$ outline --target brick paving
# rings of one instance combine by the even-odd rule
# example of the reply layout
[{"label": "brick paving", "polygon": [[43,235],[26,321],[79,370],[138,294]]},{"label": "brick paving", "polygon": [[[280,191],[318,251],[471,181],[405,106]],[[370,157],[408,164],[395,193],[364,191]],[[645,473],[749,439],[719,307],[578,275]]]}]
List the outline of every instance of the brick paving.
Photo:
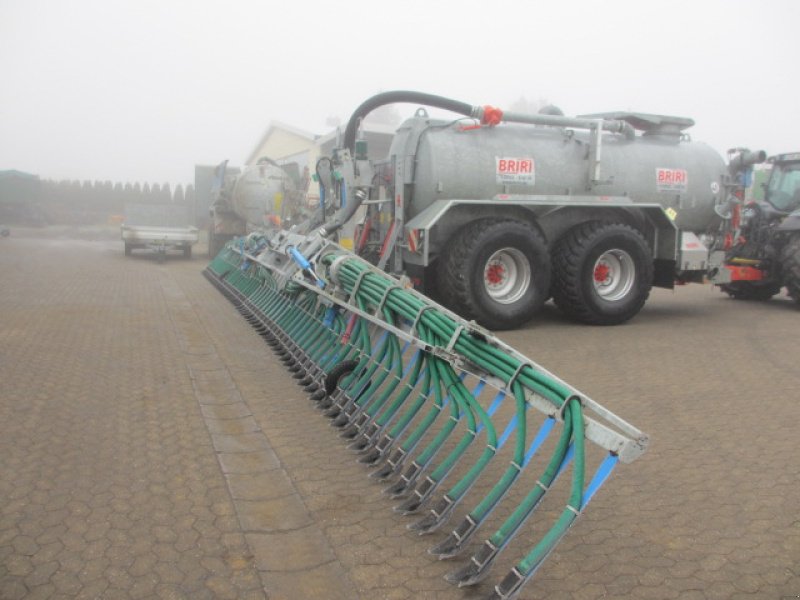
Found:
[{"label": "brick paving", "polygon": [[[437,561],[425,551],[445,533],[421,537],[405,530],[409,519],[393,513],[390,502],[254,331],[200,274],[205,260],[168,259],[162,266],[145,253],[124,258],[120,242],[24,238],[13,233],[0,246],[0,598],[481,598],[527,546],[524,531],[477,590],[455,590],[442,577],[460,563]],[[569,324],[549,305],[541,320],[502,338],[653,436],[650,450],[637,463],[621,466],[521,596],[525,598],[796,598],[800,593],[800,466],[797,427],[799,421],[798,310],[784,296],[764,305],[731,301],[707,287],[693,286],[673,293],[657,290],[639,318],[620,328],[595,328]],[[471,505],[467,500],[449,524],[454,525]]]}]

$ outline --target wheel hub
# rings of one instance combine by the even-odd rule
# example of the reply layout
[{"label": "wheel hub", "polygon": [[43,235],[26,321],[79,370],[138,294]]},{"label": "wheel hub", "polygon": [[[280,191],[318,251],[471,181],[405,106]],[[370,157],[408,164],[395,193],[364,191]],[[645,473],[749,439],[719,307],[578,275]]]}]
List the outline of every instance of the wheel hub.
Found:
[{"label": "wheel hub", "polygon": [[618,301],[623,299],[629,294],[633,287],[636,279],[636,271],[633,259],[626,251],[619,249],[611,249],[602,254],[595,263],[593,269],[593,281],[594,289],[600,297],[607,301]]},{"label": "wheel hub", "polygon": [[484,268],[484,285],[487,293],[491,299],[503,304],[510,304],[520,299],[529,290],[532,280],[532,275],[530,262],[523,252],[516,248],[508,247],[494,252],[488,259]]},{"label": "wheel hub", "polygon": [[601,284],[607,281],[611,272],[611,268],[607,263],[603,262],[596,265],[594,271],[594,281]]},{"label": "wheel hub", "polygon": [[502,283],[506,276],[506,270],[503,264],[498,262],[487,264],[486,275],[486,279],[489,284],[494,286],[502,284]]}]

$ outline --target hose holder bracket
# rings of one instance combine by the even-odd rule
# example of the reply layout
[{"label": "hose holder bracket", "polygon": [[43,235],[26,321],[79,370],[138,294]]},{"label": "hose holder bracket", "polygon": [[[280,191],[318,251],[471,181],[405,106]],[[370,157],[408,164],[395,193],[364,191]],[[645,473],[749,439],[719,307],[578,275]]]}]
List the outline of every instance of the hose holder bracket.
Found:
[{"label": "hose holder bracket", "polygon": [[400,283],[387,286],[380,300],[376,306],[374,313],[373,313],[375,317],[380,317],[380,314],[383,309],[385,304],[388,299],[389,294],[394,290],[404,288]]},{"label": "hose holder bracket", "polygon": [[573,400],[577,400],[581,407],[585,406],[584,405],[584,401],[578,394],[574,394],[565,399],[565,400],[559,409],[558,414],[558,420],[564,423],[564,414],[566,409]]},{"label": "hose holder bracket", "polygon": [[532,364],[528,362],[522,361],[518,366],[512,375],[508,380],[506,384],[506,388],[508,391],[513,393],[512,387],[517,378],[519,377],[522,371],[525,367],[529,367],[534,368]]},{"label": "hose holder bracket", "polygon": [[359,274],[352,288],[348,302],[353,305],[358,292],[361,284],[365,276],[370,273],[370,270],[366,269]]}]

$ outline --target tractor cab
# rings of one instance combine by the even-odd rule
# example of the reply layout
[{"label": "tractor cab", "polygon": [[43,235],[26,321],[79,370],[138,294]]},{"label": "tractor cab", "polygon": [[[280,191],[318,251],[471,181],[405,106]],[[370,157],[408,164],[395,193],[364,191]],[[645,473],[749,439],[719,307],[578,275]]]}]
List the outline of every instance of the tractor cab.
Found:
[{"label": "tractor cab", "polygon": [[766,187],[765,198],[773,208],[785,214],[794,212],[800,208],[800,152],[794,153],[777,155],[769,159],[772,164],[772,171]]}]

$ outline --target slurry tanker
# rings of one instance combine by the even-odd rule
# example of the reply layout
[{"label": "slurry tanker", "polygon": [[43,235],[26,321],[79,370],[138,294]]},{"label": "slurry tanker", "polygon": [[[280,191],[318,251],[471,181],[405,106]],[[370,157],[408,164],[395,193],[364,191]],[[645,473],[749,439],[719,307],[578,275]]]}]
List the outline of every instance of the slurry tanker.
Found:
[{"label": "slurry tanker", "polygon": [[215,168],[211,192],[210,219],[208,233],[208,250],[209,258],[215,257],[228,241],[256,230],[273,227],[292,226],[297,220],[303,220],[303,202],[304,194],[298,177],[289,167],[281,166],[267,158],[262,158],[254,165],[243,169],[229,168],[226,160]]},{"label": "slurry tanker", "polygon": [[[640,311],[653,286],[671,288],[677,283],[713,281],[735,298],[769,298],[784,285],[800,300],[798,229],[798,207],[797,155],[778,156],[765,203],[742,209],[741,190],[753,164],[764,161],[764,152],[732,151],[727,162],[708,145],[691,140],[686,131],[694,122],[688,118],[619,111],[566,118],[553,106],[538,114],[522,114],[468,104],[423,93],[400,91],[379,94],[360,105],[347,124],[341,146],[317,162],[315,178],[320,187],[320,205],[313,210],[305,229],[334,240],[388,272],[409,277],[415,286],[466,318],[492,329],[514,328],[529,320],[549,297],[565,314],[581,322],[606,325],[623,323]],[[228,181],[230,199],[215,204],[256,227],[263,212],[274,212],[274,200],[297,191],[282,167],[267,161]],[[431,118],[423,107],[400,126],[385,160],[368,161],[366,143],[358,137],[359,124],[372,110],[397,101],[448,110],[460,116],[451,120]],[[248,212],[258,194],[259,215]]]}]

